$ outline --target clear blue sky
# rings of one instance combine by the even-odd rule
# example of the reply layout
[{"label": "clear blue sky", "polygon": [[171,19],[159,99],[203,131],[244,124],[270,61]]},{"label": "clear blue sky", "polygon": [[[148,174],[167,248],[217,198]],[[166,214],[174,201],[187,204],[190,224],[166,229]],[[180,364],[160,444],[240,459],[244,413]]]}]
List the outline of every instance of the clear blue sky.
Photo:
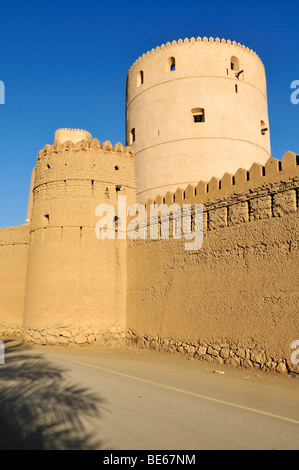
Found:
[{"label": "clear blue sky", "polygon": [[132,63],[143,53],[169,41],[200,36],[216,37],[234,40],[254,50],[265,64],[267,79],[272,155],[279,159],[288,150],[299,152],[299,105],[290,104],[291,82],[299,79],[299,37],[298,32],[299,0],[210,1],[192,0],[176,1],[164,0],[138,1],[64,0],[47,2],[10,0],[0,2],[0,80],[6,84],[6,105],[0,105],[0,161],[1,165],[0,196],[0,226],[18,225],[25,222],[31,171],[35,165],[37,153],[46,144],[53,143],[55,129],[63,127],[86,129],[101,141],[110,140],[113,144],[119,141],[125,144],[125,87],[126,75]]}]

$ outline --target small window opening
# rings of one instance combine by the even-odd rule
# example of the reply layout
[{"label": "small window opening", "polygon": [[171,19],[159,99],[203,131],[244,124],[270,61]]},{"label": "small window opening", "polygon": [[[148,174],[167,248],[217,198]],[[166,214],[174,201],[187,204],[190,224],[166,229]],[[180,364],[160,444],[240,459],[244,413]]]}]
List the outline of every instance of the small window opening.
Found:
[{"label": "small window opening", "polygon": [[45,221],[48,225],[49,221],[49,214],[46,214],[44,215]]},{"label": "small window opening", "polygon": [[116,192],[119,192],[121,189],[121,185],[116,185],[115,188]]},{"label": "small window opening", "polygon": [[135,143],[135,128],[133,128],[130,132],[130,146],[134,141]]},{"label": "small window opening", "polygon": [[265,176],[266,172],[265,173],[265,168],[263,165],[262,170],[262,176]]},{"label": "small window opening", "polygon": [[166,71],[171,71],[171,72],[175,71],[176,68],[175,59],[174,57],[170,57],[170,59],[169,57],[166,63]]},{"label": "small window opening", "polygon": [[[278,163],[278,167],[279,171],[282,171],[282,164],[280,160]],[[298,165],[298,162],[297,163]]]},{"label": "small window opening", "polygon": [[296,164],[299,165],[299,155],[296,155]]},{"label": "small window opening", "polygon": [[190,111],[192,111],[193,119],[194,123],[198,123],[205,122],[205,113],[203,108],[195,108]]},{"label": "small window opening", "polygon": [[144,73],[142,70],[138,72],[137,77],[137,85],[138,87],[142,85],[144,82]]},{"label": "small window opening", "polygon": [[249,171],[247,171],[247,180],[248,182],[250,178]]},{"label": "small window opening", "polygon": [[51,168],[49,164],[47,164],[47,168],[50,169]]},{"label": "small window opening", "polygon": [[116,165],[114,168],[116,171],[120,168]]},{"label": "small window opening", "polygon": [[235,176],[232,176],[232,185],[235,185]]},{"label": "small window opening", "polygon": [[268,128],[267,128],[265,123],[262,119],[261,124],[261,134],[264,135],[265,135],[265,134],[268,130]]},{"label": "small window opening", "polygon": [[238,93],[238,86],[236,83],[235,88],[235,93]]},{"label": "small window opening", "polygon": [[232,56],[230,61],[231,65],[231,70],[238,72],[239,70],[239,61],[237,57],[233,56]]}]

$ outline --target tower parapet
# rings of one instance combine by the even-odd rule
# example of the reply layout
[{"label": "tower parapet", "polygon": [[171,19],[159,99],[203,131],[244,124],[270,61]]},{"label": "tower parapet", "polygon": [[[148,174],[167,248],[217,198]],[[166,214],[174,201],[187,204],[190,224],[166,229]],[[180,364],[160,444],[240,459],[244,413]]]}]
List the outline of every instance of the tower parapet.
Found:
[{"label": "tower parapet", "polygon": [[91,141],[92,137],[90,133],[84,130],[80,129],[61,128],[63,129],[58,129],[55,133],[55,142],[63,143],[69,141],[70,141],[76,144],[78,142],[83,141],[81,140]]}]

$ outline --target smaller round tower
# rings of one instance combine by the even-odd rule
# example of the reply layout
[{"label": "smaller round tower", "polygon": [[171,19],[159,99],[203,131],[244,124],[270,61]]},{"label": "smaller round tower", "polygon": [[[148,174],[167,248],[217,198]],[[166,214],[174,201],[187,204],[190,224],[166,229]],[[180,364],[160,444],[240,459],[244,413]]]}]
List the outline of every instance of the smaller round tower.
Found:
[{"label": "smaller round tower", "polygon": [[136,202],[135,166],[132,149],[118,143],[113,146],[108,140],[102,144],[87,132],[82,130],[61,129],[56,132],[54,145],[47,145],[39,152],[32,185],[33,193],[32,209],[30,215],[30,245],[28,259],[24,322],[26,331],[47,331],[56,328],[81,331],[93,330],[95,334],[116,327],[122,330],[125,325],[126,266],[126,240],[99,240],[94,230],[99,219],[96,215],[96,209],[99,204],[106,203],[113,206],[117,211],[118,195],[126,196],[129,205]]}]

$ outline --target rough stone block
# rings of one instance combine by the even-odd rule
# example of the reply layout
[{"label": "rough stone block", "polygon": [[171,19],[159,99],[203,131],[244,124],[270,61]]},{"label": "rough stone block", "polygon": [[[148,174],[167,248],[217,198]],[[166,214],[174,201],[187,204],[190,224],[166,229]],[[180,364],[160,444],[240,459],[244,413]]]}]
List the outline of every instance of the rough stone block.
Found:
[{"label": "rough stone block", "polygon": [[272,216],[272,203],[271,196],[262,196],[264,197],[260,197],[250,200],[250,221],[255,220],[269,218]]},{"label": "rough stone block", "polygon": [[213,230],[214,229],[222,228],[227,226],[227,207],[223,207],[221,208],[214,209],[210,211],[209,212],[209,216],[208,214],[209,222],[209,229]]},{"label": "rough stone block", "polygon": [[277,217],[280,217],[286,214],[292,213],[296,212],[296,194],[295,190],[289,190],[284,192],[275,194],[273,197],[273,215]]},{"label": "rough stone block", "polygon": [[228,207],[228,224],[229,226],[238,224],[243,222],[247,222],[249,219],[249,208],[248,203],[249,202],[245,201]]}]

